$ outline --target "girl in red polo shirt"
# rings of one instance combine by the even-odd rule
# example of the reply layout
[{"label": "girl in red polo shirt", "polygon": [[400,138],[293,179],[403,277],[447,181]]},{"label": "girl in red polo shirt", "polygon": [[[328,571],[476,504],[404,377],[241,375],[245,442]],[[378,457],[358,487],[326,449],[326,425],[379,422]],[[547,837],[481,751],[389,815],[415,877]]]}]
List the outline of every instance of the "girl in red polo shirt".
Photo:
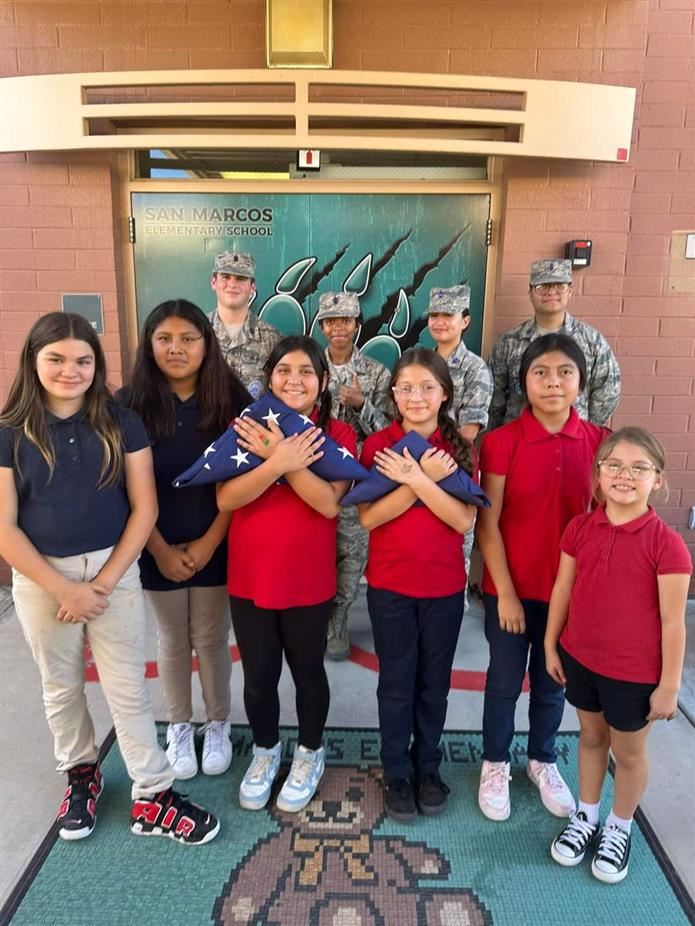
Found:
[{"label": "girl in red polo shirt", "polygon": [[[380,668],[377,692],[381,735],[381,757],[385,775],[384,803],[386,814],[400,821],[413,820],[418,809],[429,816],[445,810],[449,790],[438,774],[442,756],[439,743],[445,720],[451,669],[463,614],[466,576],[461,537],[472,525],[474,508],[448,495],[436,484],[456,469],[457,463],[471,475],[474,467],[471,446],[459,436],[450,414],[453,386],[446,362],[433,351],[419,348],[405,352],[394,369],[389,387],[399,415],[392,425],[366,438],[361,461],[369,468],[375,461],[380,472],[400,485],[378,501],[359,506],[360,523],[370,531],[367,570],[368,606]],[[433,445],[417,463],[405,449],[402,455],[389,449],[409,431],[416,431]]]},{"label": "girl in red polo shirt", "polygon": [[284,811],[300,811],[311,799],[326,766],[321,741],[329,706],[329,687],[323,664],[330,608],[336,589],[336,536],[339,501],[349,485],[346,481],[327,483],[307,468],[322,455],[323,431],[356,455],[356,437],[351,427],[330,417],[331,402],[326,359],[312,338],[291,336],[278,341],[264,367],[270,391],[290,408],[313,419],[316,426],[287,439],[272,421],[267,428],[246,417],[234,421],[240,445],[266,461],[258,467],[218,486],[219,509],[234,512],[229,534],[228,585],[234,629],[244,671],[244,702],[254,738],[253,759],[239,788],[240,805],[247,809],[261,809],[268,801],[280,763],[278,684],[284,652],[296,687],[298,742],[290,772],[278,796],[277,806]]},{"label": "girl in red polo shirt", "polygon": [[[601,506],[572,520],[562,536],[559,571],[552,594],[545,642],[547,670],[557,682],[566,686],[566,699],[577,708],[580,724],[578,811],[551,845],[552,858],[562,866],[577,866],[594,842],[599,844],[592,862],[592,874],[601,881],[614,884],[627,876],[632,818],[647,784],[648,765],[646,743],[651,721],[675,718],[685,647],[685,613],[692,562],[684,540],[660,519],[648,504],[652,492],[665,487],[665,451],[658,440],[640,427],[627,427],[611,435],[599,448],[593,474]],[[614,804],[599,838],[599,802],[611,750],[616,762]]]},{"label": "girl in red polo shirt", "polygon": [[556,816],[566,816],[575,808],[572,796],[556,766],[555,738],[564,710],[564,690],[546,671],[543,646],[549,601],[558,564],[560,537],[570,518],[587,510],[592,499],[591,468],[595,450],[609,431],[581,419],[572,406],[586,382],[586,361],[579,345],[565,334],[551,333],[535,339],[522,355],[519,385],[529,404],[517,419],[485,436],[481,452],[482,484],[493,506],[479,512],[478,537],[485,564],[483,580],[486,637],[490,648],[483,712],[483,761],[479,791],[479,807],[490,820],[507,820],[511,811],[509,791],[511,746],[514,732],[515,710],[528,664],[530,690],[527,774],[539,790],[543,805]]}]

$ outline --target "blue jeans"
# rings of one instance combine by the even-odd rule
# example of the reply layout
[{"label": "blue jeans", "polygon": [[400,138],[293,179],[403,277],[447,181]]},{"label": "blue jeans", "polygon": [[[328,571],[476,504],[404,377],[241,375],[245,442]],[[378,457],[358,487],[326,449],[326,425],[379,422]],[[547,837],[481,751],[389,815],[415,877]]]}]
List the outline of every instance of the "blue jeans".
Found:
[{"label": "blue jeans", "polygon": [[543,642],[547,623],[548,603],[534,600],[522,600],[527,628],[523,634],[508,633],[499,627],[498,597],[484,594],[485,633],[490,649],[490,661],[486,681],[483,716],[483,757],[492,762],[510,762],[510,750],[514,732],[514,715],[528,663],[530,685],[528,758],[544,762],[556,762],[555,738],[562,719],[564,707],[564,688],[556,683],[546,671]]},{"label": "blue jeans", "polygon": [[439,743],[445,722],[451,670],[463,615],[464,603],[464,589],[454,595],[432,598],[414,598],[369,586],[367,593],[368,607],[380,669],[377,692],[381,738],[381,761],[388,778],[407,778],[415,771],[422,774],[438,770],[442,757]]}]

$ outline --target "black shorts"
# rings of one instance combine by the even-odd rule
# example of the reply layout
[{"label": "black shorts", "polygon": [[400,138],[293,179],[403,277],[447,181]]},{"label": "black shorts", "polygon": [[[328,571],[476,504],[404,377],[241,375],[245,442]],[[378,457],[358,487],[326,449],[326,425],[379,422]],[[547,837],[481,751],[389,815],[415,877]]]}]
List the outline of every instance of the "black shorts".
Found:
[{"label": "black shorts", "polygon": [[603,712],[607,724],[619,732],[636,732],[648,724],[646,718],[650,710],[650,696],[658,685],[617,680],[598,674],[585,667],[559,646],[558,648],[566,678],[566,698],[569,703],[579,710],[595,713]]}]

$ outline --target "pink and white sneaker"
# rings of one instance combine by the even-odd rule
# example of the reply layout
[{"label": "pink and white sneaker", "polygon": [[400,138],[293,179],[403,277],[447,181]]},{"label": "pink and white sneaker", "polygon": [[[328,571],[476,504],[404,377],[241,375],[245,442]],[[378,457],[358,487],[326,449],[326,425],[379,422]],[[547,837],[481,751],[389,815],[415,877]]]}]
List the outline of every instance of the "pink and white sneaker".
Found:
[{"label": "pink and white sneaker", "polygon": [[539,790],[542,803],[550,813],[558,817],[568,817],[575,812],[576,807],[574,799],[566,783],[559,772],[555,763],[546,763],[530,759],[527,768],[527,775]]}]

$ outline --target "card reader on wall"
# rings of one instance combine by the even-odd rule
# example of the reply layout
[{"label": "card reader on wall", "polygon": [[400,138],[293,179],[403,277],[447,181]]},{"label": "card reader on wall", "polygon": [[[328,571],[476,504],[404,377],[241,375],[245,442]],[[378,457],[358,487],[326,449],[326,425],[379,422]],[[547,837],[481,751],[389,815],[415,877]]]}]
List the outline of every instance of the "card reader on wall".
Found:
[{"label": "card reader on wall", "polygon": [[566,243],[565,250],[565,257],[571,260],[573,268],[580,267],[586,267],[590,265],[591,261],[592,241],[587,239],[582,240],[573,240]]}]

